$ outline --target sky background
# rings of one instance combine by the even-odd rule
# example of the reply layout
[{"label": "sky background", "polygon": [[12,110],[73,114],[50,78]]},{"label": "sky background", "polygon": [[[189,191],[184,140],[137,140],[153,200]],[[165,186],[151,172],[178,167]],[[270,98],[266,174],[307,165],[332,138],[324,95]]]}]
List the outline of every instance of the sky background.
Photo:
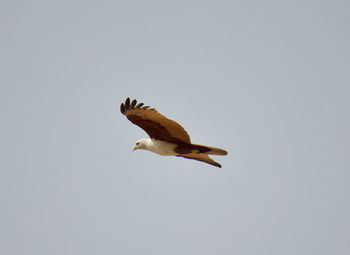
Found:
[{"label": "sky background", "polygon": [[[0,134],[0,255],[141,254],[300,255],[350,254],[350,134],[350,69],[349,1],[294,0],[184,1],[4,1],[0,3]],[[200,162],[173,157],[164,157],[145,151],[130,151],[136,140],[148,136],[145,132],[128,121],[119,111],[119,105],[127,97],[136,98],[183,125],[190,135],[193,142],[222,148],[230,152],[226,157],[213,156],[224,167],[220,169]]]}]

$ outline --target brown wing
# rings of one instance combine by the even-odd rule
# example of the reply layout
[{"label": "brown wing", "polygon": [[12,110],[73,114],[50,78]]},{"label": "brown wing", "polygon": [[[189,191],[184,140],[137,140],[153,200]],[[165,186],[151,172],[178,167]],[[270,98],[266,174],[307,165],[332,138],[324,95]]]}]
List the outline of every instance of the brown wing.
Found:
[{"label": "brown wing", "polygon": [[185,158],[192,159],[204,162],[220,168],[221,168],[221,166],[220,164],[216,162],[212,159],[206,154],[200,153],[201,154],[193,153],[190,153],[181,155],[180,156]]},{"label": "brown wing", "polygon": [[134,99],[130,104],[130,100],[128,97],[125,102],[126,103],[122,103],[120,107],[121,113],[125,115],[131,122],[140,127],[152,138],[172,142],[181,142],[190,143],[190,137],[181,125],[167,118],[159,113],[154,109],[149,109],[148,110],[149,106],[143,106],[143,103],[137,104],[137,101]]}]

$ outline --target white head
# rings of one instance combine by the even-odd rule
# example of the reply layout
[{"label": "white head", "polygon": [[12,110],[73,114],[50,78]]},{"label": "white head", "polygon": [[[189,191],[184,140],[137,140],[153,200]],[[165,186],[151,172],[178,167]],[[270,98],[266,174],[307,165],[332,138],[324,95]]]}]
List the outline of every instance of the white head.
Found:
[{"label": "white head", "polygon": [[148,146],[149,139],[145,138],[141,138],[143,139],[138,140],[135,144],[132,149],[133,151],[137,149],[147,149],[147,144]]}]

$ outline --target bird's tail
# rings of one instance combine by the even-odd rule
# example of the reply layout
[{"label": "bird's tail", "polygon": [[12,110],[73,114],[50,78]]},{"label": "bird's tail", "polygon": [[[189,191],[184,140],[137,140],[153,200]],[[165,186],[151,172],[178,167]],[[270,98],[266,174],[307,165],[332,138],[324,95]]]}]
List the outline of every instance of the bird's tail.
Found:
[{"label": "bird's tail", "polygon": [[193,152],[197,153],[201,153],[215,155],[227,155],[227,151],[224,150],[219,148],[207,146],[195,144],[192,144],[193,148]]}]

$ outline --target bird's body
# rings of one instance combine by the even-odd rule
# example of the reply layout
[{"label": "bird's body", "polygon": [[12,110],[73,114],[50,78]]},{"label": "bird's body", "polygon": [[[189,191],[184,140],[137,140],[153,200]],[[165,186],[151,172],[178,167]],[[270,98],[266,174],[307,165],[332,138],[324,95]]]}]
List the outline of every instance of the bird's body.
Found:
[{"label": "bird's body", "polygon": [[143,106],[143,103],[137,104],[135,98],[131,103],[128,97],[125,102],[121,104],[120,110],[131,122],[140,127],[151,137],[149,138],[144,138],[136,142],[132,150],[141,149],[150,151],[160,155],[173,156],[178,156],[190,159],[194,159],[200,161],[219,167],[221,167],[221,165],[213,160],[208,156],[209,154],[220,155],[227,155],[226,151],[218,148],[200,145],[191,143],[189,136],[183,127],[174,121],[167,118],[159,113],[154,109],[148,109],[150,106]]}]

